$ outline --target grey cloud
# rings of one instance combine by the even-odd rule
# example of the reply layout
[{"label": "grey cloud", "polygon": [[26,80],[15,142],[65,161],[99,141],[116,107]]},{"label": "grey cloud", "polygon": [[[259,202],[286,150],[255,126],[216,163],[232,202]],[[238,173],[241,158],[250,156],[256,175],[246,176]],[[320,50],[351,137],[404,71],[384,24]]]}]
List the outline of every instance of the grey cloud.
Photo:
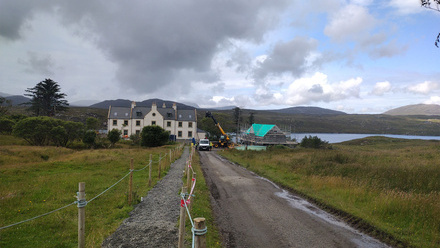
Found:
[{"label": "grey cloud", "polygon": [[284,73],[289,73],[295,77],[299,77],[312,65],[308,65],[308,57],[316,50],[318,43],[316,40],[303,37],[296,37],[292,40],[286,43],[281,42],[276,45],[273,50],[264,61],[259,63],[257,67],[254,71],[254,77],[257,82],[265,79],[269,75],[280,75]]},{"label": "grey cloud", "polygon": [[50,55],[44,56],[36,54],[38,53],[33,52],[29,52],[27,53],[28,57],[25,59],[20,59],[17,61],[21,64],[26,66],[26,72],[33,73],[42,74],[48,76],[53,75],[53,71],[54,63]]},{"label": "grey cloud", "polygon": [[316,94],[321,94],[323,93],[323,89],[321,85],[320,84],[316,84],[312,86],[308,91],[308,92]]},{"label": "grey cloud", "polygon": [[[86,0],[70,1],[26,1],[33,4],[26,6],[19,1],[0,1],[3,11],[9,11],[3,8],[4,3],[8,3],[10,9],[26,7],[19,16],[7,23],[3,24],[0,35],[17,38],[19,30],[25,20],[30,18],[32,12],[43,9],[52,10],[60,17],[63,24],[69,27],[84,38],[93,42],[99,47],[108,58],[118,65],[117,78],[124,87],[135,89],[142,92],[153,92],[160,87],[177,81],[188,86],[193,81],[200,81],[205,79],[207,75],[213,75],[211,64],[214,55],[226,46],[229,39],[243,40],[256,43],[261,42],[265,33],[272,28],[277,21],[277,17],[290,1],[284,0],[267,1],[263,0],[251,1],[244,0],[212,1],[199,0],[189,1],[174,1],[170,0],[154,1],[90,1]],[[182,75],[182,71],[192,71],[190,78],[176,78]]]}]

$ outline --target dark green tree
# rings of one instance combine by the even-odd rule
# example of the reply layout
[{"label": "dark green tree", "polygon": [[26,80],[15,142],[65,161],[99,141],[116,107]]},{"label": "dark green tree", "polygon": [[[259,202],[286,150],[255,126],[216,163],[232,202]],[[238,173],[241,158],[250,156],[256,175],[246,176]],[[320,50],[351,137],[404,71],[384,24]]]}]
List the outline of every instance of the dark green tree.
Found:
[{"label": "dark green tree", "polygon": [[7,100],[6,98],[2,97],[0,97],[0,116],[3,116],[8,114],[10,109],[12,105],[11,100]]},{"label": "dark green tree", "polygon": [[83,143],[87,144],[88,146],[89,147],[93,147],[95,144],[96,136],[97,136],[95,131],[89,130],[85,132],[83,138]]},{"label": "dark green tree", "polygon": [[32,145],[43,146],[48,145],[50,141],[50,132],[55,125],[54,119],[47,117],[31,117],[22,120],[17,123],[14,127],[12,134],[15,136],[20,137],[24,139]]},{"label": "dark green tree", "polygon": [[89,117],[88,119],[87,117],[86,124],[86,129],[89,130],[95,130],[99,129],[99,121],[98,119],[93,117]]},{"label": "dark green tree", "polygon": [[3,134],[11,134],[15,123],[14,121],[8,118],[2,117],[0,117],[0,133]]},{"label": "dark green tree", "polygon": [[156,125],[150,125],[152,126],[147,126],[142,129],[141,136],[141,144],[142,146],[151,147],[155,147],[164,145],[168,142],[170,133],[161,127]]},{"label": "dark green tree", "polygon": [[117,129],[112,129],[107,135],[107,137],[113,147],[121,138],[121,131]]},{"label": "dark green tree", "polygon": [[28,88],[25,95],[31,97],[31,101],[26,104],[31,106],[27,109],[32,112],[37,116],[54,116],[56,113],[66,111],[68,104],[67,100],[64,100],[66,94],[60,92],[60,87],[57,82],[56,82],[51,79],[46,79],[39,83],[33,88]]},{"label": "dark green tree", "polygon": [[84,127],[82,123],[73,122],[69,121],[65,121],[48,117],[39,116],[41,117],[31,117],[23,119],[17,122],[13,128],[13,135],[24,139],[32,145],[37,145],[42,146],[47,145],[54,144],[58,146],[67,146],[68,143],[81,138],[83,133]]}]

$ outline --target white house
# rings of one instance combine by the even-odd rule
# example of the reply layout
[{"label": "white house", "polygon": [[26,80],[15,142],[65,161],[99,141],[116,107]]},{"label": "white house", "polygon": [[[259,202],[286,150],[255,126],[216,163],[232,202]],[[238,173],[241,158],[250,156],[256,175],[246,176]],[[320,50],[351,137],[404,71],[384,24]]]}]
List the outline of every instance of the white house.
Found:
[{"label": "white house", "polygon": [[185,140],[195,138],[197,138],[197,114],[196,109],[190,110],[185,109],[183,110],[178,110],[175,102],[172,107],[167,107],[165,103],[160,108],[154,102],[151,107],[143,106],[137,106],[133,101],[131,107],[109,107],[108,116],[108,132],[115,128],[122,131],[123,137],[128,137],[133,134],[140,134],[144,126],[157,125],[170,132],[170,135],[174,136],[177,140]]}]

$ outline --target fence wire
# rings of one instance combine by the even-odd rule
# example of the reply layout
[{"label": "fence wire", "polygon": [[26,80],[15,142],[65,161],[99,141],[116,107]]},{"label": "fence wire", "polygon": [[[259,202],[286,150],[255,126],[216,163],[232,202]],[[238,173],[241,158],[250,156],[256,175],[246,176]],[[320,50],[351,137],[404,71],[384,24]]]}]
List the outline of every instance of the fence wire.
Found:
[{"label": "fence wire", "polygon": [[[6,229],[17,225],[37,219],[48,215],[61,210],[78,203],[78,201],[74,201],[74,202],[59,208],[43,214],[22,221],[12,224],[6,226],[0,227],[0,230]],[[152,165],[153,161],[150,161],[146,166],[138,170],[131,170],[119,180],[115,183],[102,192],[97,195],[88,201],[84,202],[87,204],[91,202],[108,191],[112,188],[118,184],[127,177],[130,173],[135,172],[141,171]],[[161,158],[159,154],[159,160],[155,163],[158,163],[169,154],[165,153],[166,154],[162,157]],[[181,147],[176,148],[181,150]]]}]

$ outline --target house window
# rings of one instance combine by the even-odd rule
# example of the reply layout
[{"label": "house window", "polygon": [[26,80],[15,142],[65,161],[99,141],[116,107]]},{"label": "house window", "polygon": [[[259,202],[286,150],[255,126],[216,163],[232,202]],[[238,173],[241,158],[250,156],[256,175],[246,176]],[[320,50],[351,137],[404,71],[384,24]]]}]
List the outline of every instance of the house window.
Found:
[{"label": "house window", "polygon": [[124,120],[124,125],[128,125],[128,120]]},{"label": "house window", "polygon": [[182,131],[178,131],[178,137],[182,137]]},{"label": "house window", "polygon": [[140,135],[140,130],[136,130],[135,133],[136,131],[136,135]]},{"label": "house window", "polygon": [[178,125],[178,127],[182,127],[183,126],[182,122],[179,122]]},{"label": "house window", "polygon": [[190,138],[194,135],[192,135],[192,131],[188,131],[188,138]]},{"label": "house window", "polygon": [[140,121],[138,119],[136,122],[136,126],[140,126]]},{"label": "house window", "polygon": [[156,113],[152,113],[152,116],[156,116]]},{"label": "house window", "polygon": [[113,126],[116,126],[117,124],[117,120],[113,120]]},{"label": "house window", "polygon": [[189,122],[188,125],[189,128],[192,128],[193,124],[192,122]]},{"label": "house window", "polygon": [[136,112],[136,116],[139,117],[143,116],[142,115],[142,112],[138,112],[140,111]]},{"label": "house window", "polygon": [[171,118],[172,117],[172,113],[169,113],[168,111],[167,116],[169,118]]},{"label": "house window", "polygon": [[124,136],[128,135],[128,130],[123,130],[123,134]]},{"label": "house window", "polygon": [[152,121],[152,125],[156,125],[156,121]]},{"label": "house window", "polygon": [[171,121],[167,121],[167,127],[171,127]]}]

